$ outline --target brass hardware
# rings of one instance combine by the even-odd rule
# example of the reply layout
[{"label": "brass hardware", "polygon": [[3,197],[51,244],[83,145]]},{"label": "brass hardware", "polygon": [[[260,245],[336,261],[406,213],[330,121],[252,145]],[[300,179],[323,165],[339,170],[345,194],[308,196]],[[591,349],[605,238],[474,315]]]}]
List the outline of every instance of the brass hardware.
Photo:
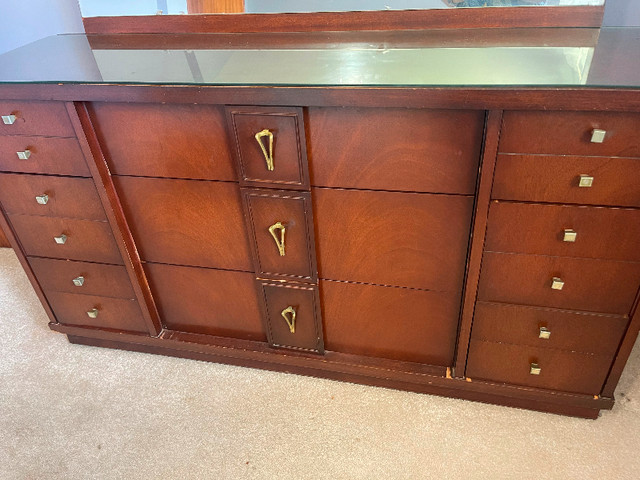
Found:
[{"label": "brass hardware", "polygon": [[73,284],[77,287],[80,287],[84,285],[85,279],[83,276],[78,276],[72,280]]},{"label": "brass hardware", "polygon": [[98,317],[99,312],[97,308],[93,308],[93,309],[86,312],[89,318],[90,318],[94,319]]},{"label": "brass hardware", "polygon": [[607,132],[605,130],[599,129],[592,129],[591,143],[603,143]]},{"label": "brass hardware", "polygon": [[41,194],[43,195],[38,195],[35,197],[38,204],[42,205],[46,205],[47,204],[49,200],[49,196],[46,194]]},{"label": "brass hardware", "polygon": [[564,229],[564,232],[563,241],[566,242],[572,243],[576,241],[577,237],[577,232],[571,229]]},{"label": "brass hardware", "polygon": [[545,328],[544,326],[539,328],[539,338],[544,339],[549,339],[551,334],[550,330],[546,327]]},{"label": "brass hardware", "polygon": [[579,182],[578,186],[581,187],[592,187],[594,177],[585,174],[581,174],[579,178]]},{"label": "brass hardware", "polygon": [[4,115],[1,117],[4,124],[7,125],[12,125],[16,120],[16,116],[12,114],[8,115]]},{"label": "brass hardware", "polygon": [[530,366],[530,374],[533,375],[540,375],[541,373],[541,369],[537,363],[531,363]]},{"label": "brass hardware", "polygon": [[[285,256],[285,239],[286,227],[281,222],[277,222],[270,226],[268,230],[274,239],[278,249],[280,256]],[[276,234],[275,230],[280,230],[280,239]]]},{"label": "brass hardware", "polygon": [[64,234],[62,234],[59,236],[54,237],[55,242],[62,245],[66,243],[68,237]]},{"label": "brass hardware", "polygon": [[[291,333],[295,333],[295,328],[296,312],[294,308],[295,307],[289,306],[288,307],[283,310],[282,310],[281,314],[288,326]],[[286,315],[290,313],[290,318]]]},{"label": "brass hardware", "polygon": [[16,152],[19,159],[22,160],[28,160],[31,155],[31,151],[28,149],[23,150],[25,151],[20,151]]},{"label": "brass hardware", "polygon": [[[264,129],[256,134],[255,137],[256,140],[260,146],[266,162],[267,168],[270,172],[274,170],[273,147],[274,137],[273,133],[268,130],[269,129]],[[268,152],[262,141],[262,137],[268,137]]]},{"label": "brass hardware", "polygon": [[561,279],[557,277],[553,277],[552,279],[551,288],[555,290],[562,290],[564,286],[564,281]]}]

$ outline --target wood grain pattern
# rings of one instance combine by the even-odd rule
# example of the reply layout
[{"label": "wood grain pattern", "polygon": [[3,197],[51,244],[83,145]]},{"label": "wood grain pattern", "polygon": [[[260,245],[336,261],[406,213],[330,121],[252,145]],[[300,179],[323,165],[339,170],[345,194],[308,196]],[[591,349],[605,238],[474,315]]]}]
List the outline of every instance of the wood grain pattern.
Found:
[{"label": "wood grain pattern", "polygon": [[185,13],[192,14],[221,13],[240,13],[244,12],[244,0],[187,0],[187,7],[188,11]]},{"label": "wood grain pattern", "polygon": [[[33,173],[40,173],[86,177],[90,176],[88,169],[77,141],[75,138],[55,138],[32,136],[0,136],[0,170],[10,172]],[[16,152],[28,150],[32,153],[27,160],[19,159]]]},{"label": "wood grain pattern", "polygon": [[17,101],[2,100],[0,103],[0,111],[2,116],[12,114],[16,116],[15,122],[9,126],[0,122],[0,135],[36,135],[62,137],[71,137],[75,136],[74,131],[69,120],[64,104],[61,102],[53,102]]},{"label": "wood grain pattern", "polygon": [[4,248],[6,247],[10,248],[10,244],[4,233],[0,227],[0,248]]}]

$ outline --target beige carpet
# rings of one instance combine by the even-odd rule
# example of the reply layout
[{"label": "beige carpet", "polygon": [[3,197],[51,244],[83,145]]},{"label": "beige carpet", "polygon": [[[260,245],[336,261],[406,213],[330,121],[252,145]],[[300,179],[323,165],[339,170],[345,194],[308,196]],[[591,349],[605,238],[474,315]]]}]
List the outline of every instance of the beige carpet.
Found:
[{"label": "beige carpet", "polygon": [[63,335],[49,331],[46,316],[11,250],[0,250],[0,479],[376,479],[636,479],[640,477],[640,352],[637,347],[617,391],[618,405],[594,422],[451,399],[167,357],[71,345]]}]

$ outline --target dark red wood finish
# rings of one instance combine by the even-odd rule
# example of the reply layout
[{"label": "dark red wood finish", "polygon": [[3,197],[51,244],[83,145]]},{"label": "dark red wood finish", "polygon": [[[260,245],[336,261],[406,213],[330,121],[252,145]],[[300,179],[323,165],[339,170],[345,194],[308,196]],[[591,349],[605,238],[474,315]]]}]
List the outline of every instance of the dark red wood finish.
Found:
[{"label": "dark red wood finish", "polygon": [[0,103],[0,109],[1,115],[15,115],[16,119],[14,123],[9,125],[0,122],[0,135],[36,135],[58,137],[74,137],[75,133],[73,129],[65,108],[64,103],[59,102],[11,101],[3,100]]},{"label": "dark red wood finish", "polygon": [[[75,138],[66,138],[35,136],[0,136],[0,171],[28,173],[44,173],[56,175],[64,175],[89,177],[90,174],[77,141]],[[27,160],[18,159],[17,153],[28,150],[31,154]]]},{"label": "dark red wood finish", "polygon": [[10,247],[10,244],[3,231],[0,228],[0,248]]}]

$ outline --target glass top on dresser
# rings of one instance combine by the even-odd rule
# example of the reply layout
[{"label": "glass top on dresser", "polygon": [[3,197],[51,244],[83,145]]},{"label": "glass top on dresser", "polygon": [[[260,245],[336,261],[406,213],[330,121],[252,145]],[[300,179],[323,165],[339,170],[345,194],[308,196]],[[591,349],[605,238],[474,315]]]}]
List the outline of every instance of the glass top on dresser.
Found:
[{"label": "glass top on dresser", "polygon": [[447,87],[470,86],[563,86],[640,87],[640,28],[567,29],[559,28],[525,29],[486,29],[371,32],[330,32],[263,34],[172,34],[62,35],[45,38],[0,56],[0,83],[174,84],[179,85],[271,85],[294,86],[436,86]]}]

